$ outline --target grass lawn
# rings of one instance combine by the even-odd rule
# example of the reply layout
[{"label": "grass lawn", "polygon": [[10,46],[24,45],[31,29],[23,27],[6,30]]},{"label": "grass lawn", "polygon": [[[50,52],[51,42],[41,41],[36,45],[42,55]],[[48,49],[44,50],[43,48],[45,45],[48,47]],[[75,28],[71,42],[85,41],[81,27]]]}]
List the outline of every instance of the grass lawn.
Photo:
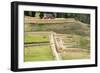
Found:
[{"label": "grass lawn", "polygon": [[49,40],[48,36],[39,35],[35,35],[27,34],[24,36],[24,42],[49,42]]},{"label": "grass lawn", "polygon": [[32,61],[43,61],[50,60],[54,60],[54,58],[52,52],[52,51],[49,46],[34,46],[32,47],[25,47],[24,50],[24,60],[25,62]]}]

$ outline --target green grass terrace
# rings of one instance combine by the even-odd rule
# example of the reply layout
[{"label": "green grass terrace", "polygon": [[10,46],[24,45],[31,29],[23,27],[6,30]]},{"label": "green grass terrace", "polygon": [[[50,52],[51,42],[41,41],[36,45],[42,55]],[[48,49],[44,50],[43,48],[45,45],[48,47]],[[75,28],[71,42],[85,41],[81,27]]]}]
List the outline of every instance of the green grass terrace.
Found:
[{"label": "green grass terrace", "polygon": [[27,47],[23,48],[25,49],[24,52],[24,60],[25,62],[36,61],[47,61],[54,60],[53,54],[52,53],[52,49],[51,51],[50,46],[46,45],[44,46],[39,46]]},{"label": "green grass terrace", "polygon": [[24,41],[25,43],[36,42],[49,42],[49,38],[47,34],[47,36],[45,35],[39,35],[29,34],[25,34],[24,37]]}]

